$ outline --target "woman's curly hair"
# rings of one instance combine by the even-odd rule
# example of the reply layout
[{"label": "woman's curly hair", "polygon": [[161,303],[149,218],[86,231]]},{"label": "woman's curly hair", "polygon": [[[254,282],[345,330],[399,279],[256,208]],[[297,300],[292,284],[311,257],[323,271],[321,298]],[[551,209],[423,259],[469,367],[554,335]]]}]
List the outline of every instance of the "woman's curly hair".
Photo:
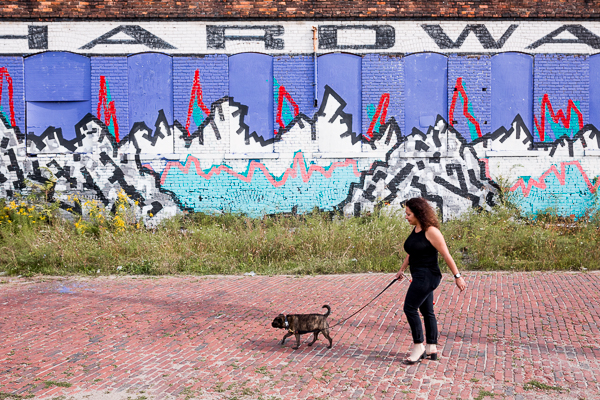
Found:
[{"label": "woman's curly hair", "polygon": [[437,217],[436,212],[429,204],[426,199],[420,197],[408,199],[405,204],[412,212],[425,232],[429,227],[433,226],[439,229],[440,225]]}]

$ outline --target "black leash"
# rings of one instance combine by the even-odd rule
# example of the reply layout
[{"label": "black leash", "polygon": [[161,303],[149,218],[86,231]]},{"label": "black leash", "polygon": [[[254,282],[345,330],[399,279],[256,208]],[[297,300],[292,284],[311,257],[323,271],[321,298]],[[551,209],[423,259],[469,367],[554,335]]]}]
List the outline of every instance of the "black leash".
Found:
[{"label": "black leash", "polygon": [[[343,323],[360,312],[370,304],[382,294],[398,280],[397,278],[394,278],[391,283],[390,283],[378,294],[370,301],[357,311],[348,317],[341,321],[331,326],[330,328],[332,328]],[[408,280],[408,277],[407,279],[405,275],[404,278]]]}]

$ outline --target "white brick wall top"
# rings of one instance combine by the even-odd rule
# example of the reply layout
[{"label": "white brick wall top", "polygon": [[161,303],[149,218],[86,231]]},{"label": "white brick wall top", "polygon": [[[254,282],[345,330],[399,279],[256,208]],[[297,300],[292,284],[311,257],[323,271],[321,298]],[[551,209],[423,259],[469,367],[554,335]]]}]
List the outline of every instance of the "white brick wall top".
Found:
[{"label": "white brick wall top", "polygon": [[[0,22],[0,36],[11,36],[0,40],[0,54],[30,54],[46,51],[67,51],[84,54],[128,54],[151,51],[163,52],[169,54],[201,54],[255,52],[274,54],[313,53],[313,26],[318,28],[318,50],[320,54],[338,51],[357,53],[398,53],[433,52],[450,53],[461,52],[492,53],[503,52],[591,54],[596,53],[600,37],[600,22],[550,21],[366,21],[352,22],[330,21],[272,21],[207,23],[196,21],[166,22],[158,21],[150,22],[94,21],[72,22]],[[47,32],[28,29],[34,25],[47,27]]]}]

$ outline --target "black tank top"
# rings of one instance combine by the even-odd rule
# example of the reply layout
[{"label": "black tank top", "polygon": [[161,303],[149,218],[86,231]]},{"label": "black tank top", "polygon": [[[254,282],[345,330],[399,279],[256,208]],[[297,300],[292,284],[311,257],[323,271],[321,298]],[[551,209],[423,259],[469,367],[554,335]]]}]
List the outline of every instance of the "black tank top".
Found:
[{"label": "black tank top", "polygon": [[409,264],[411,271],[414,269],[427,268],[436,275],[441,275],[441,271],[438,264],[438,252],[425,235],[425,229],[417,233],[414,229],[404,243],[404,249],[409,255]]}]

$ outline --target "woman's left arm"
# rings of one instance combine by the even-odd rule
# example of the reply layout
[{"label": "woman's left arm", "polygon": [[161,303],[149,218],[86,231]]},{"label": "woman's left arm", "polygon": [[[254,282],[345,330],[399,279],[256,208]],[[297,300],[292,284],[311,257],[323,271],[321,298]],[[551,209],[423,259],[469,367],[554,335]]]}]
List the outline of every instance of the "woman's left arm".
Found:
[{"label": "woman's left arm", "polygon": [[[430,242],[438,251],[442,256],[454,276],[460,273],[447,247],[446,243],[442,234],[438,228],[431,226],[426,230],[425,235]],[[466,283],[463,278],[459,276],[458,278],[455,278],[455,283],[462,292],[466,287]]]}]

